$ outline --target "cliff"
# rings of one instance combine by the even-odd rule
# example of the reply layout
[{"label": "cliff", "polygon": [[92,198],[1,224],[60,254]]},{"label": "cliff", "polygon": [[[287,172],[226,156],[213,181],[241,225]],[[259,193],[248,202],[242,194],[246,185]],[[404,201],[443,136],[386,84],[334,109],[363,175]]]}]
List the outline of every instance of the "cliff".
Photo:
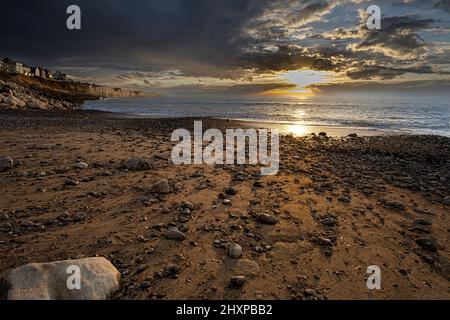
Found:
[{"label": "cliff", "polygon": [[62,110],[67,110],[80,108],[83,103],[88,100],[96,100],[103,97],[108,98],[125,98],[154,96],[154,94],[145,92],[105,87],[92,84],[72,82],[63,82],[40,78],[0,72],[0,108],[27,109]]}]

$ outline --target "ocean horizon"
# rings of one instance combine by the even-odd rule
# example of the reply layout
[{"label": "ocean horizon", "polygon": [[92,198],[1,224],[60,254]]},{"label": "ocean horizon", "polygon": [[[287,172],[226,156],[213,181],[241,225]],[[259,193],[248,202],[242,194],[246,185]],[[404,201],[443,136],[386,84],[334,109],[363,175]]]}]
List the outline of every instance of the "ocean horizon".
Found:
[{"label": "ocean horizon", "polygon": [[294,133],[308,133],[314,131],[305,128],[323,128],[331,130],[345,129],[349,132],[361,132],[372,135],[381,134],[409,134],[450,136],[450,99],[422,97],[355,98],[343,97],[312,97],[299,99],[291,97],[204,97],[156,97],[125,99],[110,99],[86,102],[82,108],[86,110],[93,110],[156,118],[210,117],[279,125],[288,129],[293,128]]}]

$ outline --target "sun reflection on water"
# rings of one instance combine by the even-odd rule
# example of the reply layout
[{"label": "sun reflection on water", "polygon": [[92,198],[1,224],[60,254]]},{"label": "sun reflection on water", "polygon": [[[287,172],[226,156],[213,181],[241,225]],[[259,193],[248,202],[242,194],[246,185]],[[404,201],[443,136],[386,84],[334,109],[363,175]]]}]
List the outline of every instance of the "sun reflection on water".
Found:
[{"label": "sun reflection on water", "polygon": [[304,125],[291,125],[287,127],[287,131],[293,135],[296,136],[304,136],[306,135],[308,131],[306,126]]}]

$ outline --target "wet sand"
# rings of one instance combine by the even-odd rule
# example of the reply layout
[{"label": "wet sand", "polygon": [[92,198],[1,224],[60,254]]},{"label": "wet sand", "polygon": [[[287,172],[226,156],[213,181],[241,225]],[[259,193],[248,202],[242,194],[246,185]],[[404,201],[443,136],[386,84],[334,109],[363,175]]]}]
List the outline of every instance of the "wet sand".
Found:
[{"label": "wet sand", "polygon": [[[4,111],[0,112],[0,155],[14,158],[15,167],[0,174],[0,272],[5,272],[24,264],[104,255],[122,274],[121,287],[113,299],[450,299],[450,221],[450,139],[432,136],[314,137],[282,136],[281,141],[281,166],[278,176],[261,177],[257,166],[194,165],[176,166],[170,160],[172,130],[179,128],[192,129],[194,119],[136,119],[98,112]],[[372,265],[380,266],[382,290],[368,290],[366,269]],[[121,162],[132,157],[146,158],[151,167],[138,172],[122,168]],[[246,123],[202,118],[204,128],[226,128],[247,127]],[[174,226],[187,237],[184,241],[167,239],[167,230]],[[239,259],[231,259],[227,251],[230,243],[239,244],[243,252]],[[162,179],[168,179],[170,193],[157,193],[152,186]],[[233,276],[244,276],[245,284],[238,288],[229,285]],[[80,161],[89,164],[88,169],[78,169],[73,166]],[[268,214],[276,224],[267,224],[260,214]]]}]

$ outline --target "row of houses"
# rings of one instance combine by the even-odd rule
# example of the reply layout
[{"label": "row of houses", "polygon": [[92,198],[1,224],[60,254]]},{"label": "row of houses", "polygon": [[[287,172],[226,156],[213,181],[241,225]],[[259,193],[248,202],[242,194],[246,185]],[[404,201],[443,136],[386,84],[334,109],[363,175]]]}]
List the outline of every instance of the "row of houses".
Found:
[{"label": "row of houses", "polygon": [[58,71],[52,73],[48,70],[43,67],[32,67],[20,62],[8,58],[0,59],[0,70],[6,72],[16,74],[21,74],[26,76],[35,77],[58,80],[59,81],[68,81],[67,75]]}]

